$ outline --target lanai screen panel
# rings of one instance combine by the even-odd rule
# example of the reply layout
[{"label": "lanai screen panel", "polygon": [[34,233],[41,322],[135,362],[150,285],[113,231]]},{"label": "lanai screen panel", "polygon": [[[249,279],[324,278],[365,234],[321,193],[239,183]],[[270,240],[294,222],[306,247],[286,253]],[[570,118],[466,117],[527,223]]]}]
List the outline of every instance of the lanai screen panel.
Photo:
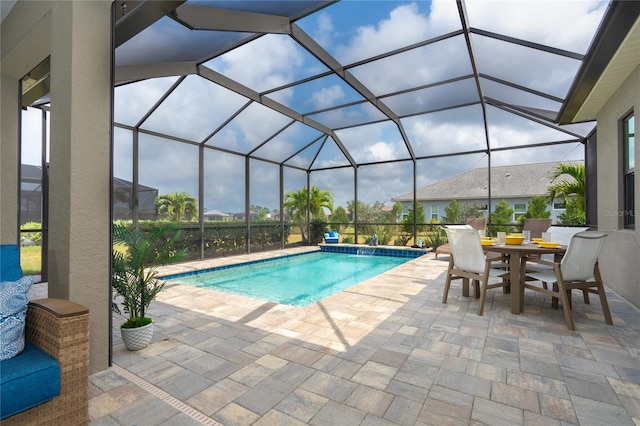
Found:
[{"label": "lanai screen panel", "polygon": [[[295,156],[319,139],[323,134],[314,129],[292,120],[290,124],[263,145],[252,153],[256,157],[271,160],[280,163]],[[310,162],[310,160],[306,164],[307,168]]]},{"label": "lanai screen panel", "polygon": [[[197,146],[190,144],[177,142],[169,139],[142,134],[139,137],[139,162],[137,166],[139,171],[139,184],[158,189],[158,195],[165,195],[175,193],[184,193],[194,198],[196,203],[199,203],[199,150]],[[195,220],[198,215],[194,217],[176,217],[171,220]]]},{"label": "lanai screen panel", "polygon": [[373,61],[349,69],[350,72],[371,90],[375,94],[379,96],[406,90],[410,90],[466,76],[472,75],[473,71],[466,44],[463,35],[457,35],[443,40],[434,42]]},{"label": "lanai screen panel", "polygon": [[353,168],[341,168],[339,169],[325,170],[315,171],[310,174],[310,187],[314,186],[322,190],[329,190],[333,195],[334,203],[334,208],[340,206],[348,210],[348,206],[355,198],[355,176]]},{"label": "lanai screen panel", "polygon": [[[173,18],[162,18],[116,49],[116,76],[126,76],[116,84],[130,83],[116,89],[116,121],[131,127],[140,123],[141,133],[166,134],[154,155],[175,143],[178,156],[188,146],[196,152],[199,144],[205,144],[205,195],[212,180],[207,177],[209,164],[227,151],[269,161],[275,170],[281,164],[311,171],[312,179],[340,200],[354,200],[356,188],[354,167],[382,164],[399,160],[418,161],[417,185],[431,177],[448,175],[459,163],[474,164],[478,155],[487,160],[513,147],[522,154],[531,146],[542,145],[535,155],[547,159],[546,150],[559,150],[557,143],[572,145],[588,134],[593,125],[556,126],[552,124],[605,10],[608,2],[544,2],[460,1],[406,2],[400,1],[286,2],[188,1],[173,12]],[[241,194],[238,210],[244,210],[244,180],[260,178],[259,168],[244,176],[244,157],[228,183],[233,194]],[[264,14],[258,21],[234,18],[233,13],[243,11]],[[162,96],[180,77],[185,79],[163,101]],[[278,195],[280,184],[272,184],[268,190]],[[274,17],[284,22],[279,28],[273,27]]]},{"label": "lanai screen panel", "polygon": [[188,76],[180,84],[158,107],[141,126],[142,129],[148,130],[197,142],[203,141],[233,114],[247,102],[245,98],[199,76]]},{"label": "lanai screen panel", "polygon": [[228,123],[218,131],[207,141],[207,145],[224,148],[238,153],[247,154],[258,148],[293,122],[290,118],[260,104],[256,103],[251,103],[248,107],[240,112]]},{"label": "lanai screen panel", "polygon": [[356,91],[343,80],[334,74],[330,74],[326,76],[307,81],[272,92],[268,93],[266,96],[282,103],[288,107],[293,108],[304,114],[309,114],[318,111],[336,107],[341,105],[364,101],[363,96]]},{"label": "lanai screen panel", "polygon": [[[268,34],[209,61],[204,65],[226,76],[251,89],[259,92],[272,91],[284,86],[327,72],[329,69],[287,35],[273,34]],[[282,96],[276,99],[281,100]]]},{"label": "lanai screen panel", "polygon": [[[191,64],[189,73],[203,73],[196,66],[201,63],[221,75],[206,73],[207,77],[226,87],[231,100],[190,76],[160,106],[143,125],[143,129],[200,142],[214,131],[231,141],[238,131],[232,118],[250,99],[274,107],[277,113],[326,133],[351,127],[405,118],[426,112],[465,107],[476,102],[512,105],[539,118],[551,119],[566,92],[605,10],[606,2],[554,3],[553,13],[538,3],[480,2],[339,2],[334,4],[319,2],[189,2],[176,9],[174,19],[162,18],[116,49],[116,66],[157,64],[156,74],[168,73],[178,63]],[[282,27],[284,34],[264,34],[265,26],[256,25],[255,30],[229,13],[239,11],[257,13],[291,19],[293,28]],[[268,153],[269,137],[245,145],[248,150],[258,148],[264,157],[271,159],[279,157]],[[409,137],[408,144],[421,152],[422,142]],[[482,125],[498,127],[504,123],[489,123],[490,119]],[[455,142],[450,153],[460,152]],[[460,113],[463,127],[469,121]],[[194,84],[192,92],[181,86]],[[123,118],[129,126],[136,120]],[[471,53],[478,68],[472,67]],[[118,104],[130,105],[124,98]],[[234,102],[233,95],[244,100]],[[174,99],[186,98],[183,104]],[[466,43],[465,30],[471,43]],[[144,67],[135,71],[144,74]],[[138,110],[130,115],[141,116]],[[116,113],[118,118],[129,114]],[[226,149],[230,146],[212,144]]]},{"label": "lanai screen panel", "polygon": [[397,125],[386,120],[385,122],[344,129],[336,132],[355,160],[359,163],[385,162],[390,160],[409,159],[410,155],[404,142]]},{"label": "lanai screen panel", "polygon": [[420,157],[485,150],[487,146],[482,107],[478,104],[471,106],[440,111],[431,113],[408,117],[401,120],[415,151],[416,156]]},{"label": "lanai screen panel", "polygon": [[149,79],[116,87],[114,90],[114,122],[135,126],[149,111],[167,92],[178,79],[177,75],[171,77],[157,78]]},{"label": "lanai screen panel", "polygon": [[203,172],[204,180],[204,195],[203,206],[206,211],[217,210],[230,215],[228,219],[233,219],[233,214],[244,211],[245,201],[245,157],[239,155],[231,154],[211,149],[204,149],[204,168]]}]

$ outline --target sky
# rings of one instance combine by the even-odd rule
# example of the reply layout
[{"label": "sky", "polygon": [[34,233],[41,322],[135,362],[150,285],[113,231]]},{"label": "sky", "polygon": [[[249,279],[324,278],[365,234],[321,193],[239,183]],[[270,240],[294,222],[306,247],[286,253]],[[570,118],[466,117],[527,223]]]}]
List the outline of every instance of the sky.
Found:
[{"label": "sky", "polygon": [[[486,148],[482,109],[478,104],[446,110],[449,106],[478,100],[474,80],[465,80],[443,86],[428,86],[444,80],[468,75],[473,71],[462,35],[373,62],[366,59],[461,29],[455,1],[386,1],[348,0],[331,5],[296,23],[344,66],[355,64],[349,71],[402,118],[402,125],[416,156],[436,156]],[[206,62],[204,66],[301,113],[311,113],[310,118],[333,129],[357,164],[397,160],[393,163],[358,167],[358,200],[369,203],[380,201],[390,205],[393,197],[413,190],[413,162],[397,125],[387,121],[347,128],[343,127],[384,118],[381,112],[367,104],[327,110],[335,106],[359,101],[363,97],[335,75],[271,92],[275,88],[327,71],[326,67],[287,35],[268,35]],[[335,205],[345,206],[354,196],[354,168],[326,169],[349,164],[333,140],[266,107],[255,103],[246,108],[247,99],[199,76],[188,76],[142,124],[141,128],[240,153],[254,152],[256,156],[305,168],[324,169],[311,173],[311,184],[332,191]],[[583,0],[549,1],[485,1],[466,1],[470,26],[584,55],[608,3]],[[566,95],[580,62],[473,34],[472,38],[479,72],[561,98]],[[140,184],[157,188],[161,194],[182,190],[198,198],[198,146],[140,134]],[[245,158],[217,151],[205,150],[204,198],[200,201],[206,209],[236,212],[244,210]],[[486,112],[491,146],[501,148],[565,140],[573,137],[489,105]],[[179,78],[165,76],[115,88],[115,121],[134,126]],[[417,162],[417,187],[478,167],[487,167],[489,157],[484,153],[467,156],[438,157]],[[491,154],[491,166],[583,159],[582,145],[573,143],[543,148],[502,151]],[[278,209],[279,165],[251,159],[250,170],[250,204]],[[483,95],[499,101],[558,111],[561,103],[539,96],[534,96],[487,79],[481,79]],[[114,132],[114,175],[131,181],[131,132],[118,128]],[[38,111],[27,111],[22,119],[24,140],[23,163],[40,163]],[[170,42],[168,34],[179,40],[182,29],[169,19],[133,40],[140,44]],[[306,185],[306,173],[285,167],[284,192],[297,190]],[[571,130],[585,135],[594,124],[572,125]],[[404,90],[425,85],[423,90],[408,94]]]}]

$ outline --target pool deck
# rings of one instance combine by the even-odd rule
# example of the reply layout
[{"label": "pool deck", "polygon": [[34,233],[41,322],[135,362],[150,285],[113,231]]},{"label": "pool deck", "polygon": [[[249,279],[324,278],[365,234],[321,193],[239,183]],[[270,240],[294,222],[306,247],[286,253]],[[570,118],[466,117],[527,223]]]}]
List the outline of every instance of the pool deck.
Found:
[{"label": "pool deck", "polygon": [[[561,310],[552,310],[549,298],[527,291],[523,315],[511,315],[508,294],[490,289],[482,318],[476,315],[477,299],[461,297],[460,282],[453,282],[447,305],[441,301],[448,255],[436,260],[432,252],[304,308],[281,305],[178,284],[170,285],[151,306],[150,313],[157,324],[153,342],[148,348],[131,353],[122,346],[118,326],[122,318],[114,316],[113,367],[90,376],[90,425],[304,425],[562,425],[640,425],[640,311],[609,290],[607,294],[615,326],[605,325],[597,297],[586,306],[580,297],[574,296],[574,316],[577,332],[567,330]],[[187,263],[166,269],[166,274],[300,252],[304,248]]]}]

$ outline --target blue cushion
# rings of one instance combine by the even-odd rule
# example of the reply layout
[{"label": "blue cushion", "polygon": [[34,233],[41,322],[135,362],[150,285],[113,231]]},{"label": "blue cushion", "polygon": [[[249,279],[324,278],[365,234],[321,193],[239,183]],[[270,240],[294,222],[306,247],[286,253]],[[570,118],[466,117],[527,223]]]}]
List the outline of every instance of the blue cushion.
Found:
[{"label": "blue cushion", "polygon": [[0,282],[0,360],[8,359],[17,355],[24,349],[24,332],[29,292],[34,280],[32,276],[26,276],[14,281],[4,281]]},{"label": "blue cushion", "polygon": [[334,231],[330,231],[329,234],[330,237],[336,237],[336,233]]},{"label": "blue cushion", "polygon": [[23,274],[20,264],[20,251],[18,245],[14,244],[9,244],[7,245],[0,245],[0,282],[5,281],[15,281],[21,278]]},{"label": "blue cushion", "polygon": [[0,380],[0,420],[15,414],[33,407],[52,399],[60,393],[60,368],[57,360],[39,347],[27,342],[24,351],[18,356],[0,362],[0,369],[2,373]]}]

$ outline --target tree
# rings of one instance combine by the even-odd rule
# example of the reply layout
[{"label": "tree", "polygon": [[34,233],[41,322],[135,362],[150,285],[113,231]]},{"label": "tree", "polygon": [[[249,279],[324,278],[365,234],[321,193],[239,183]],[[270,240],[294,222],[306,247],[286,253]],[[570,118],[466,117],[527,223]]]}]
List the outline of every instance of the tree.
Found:
[{"label": "tree", "polygon": [[345,226],[349,224],[349,218],[346,211],[344,207],[338,205],[332,212],[330,223],[333,225],[332,228],[341,234]]},{"label": "tree", "polygon": [[547,202],[545,196],[536,196],[531,198],[528,204],[526,213],[518,218],[518,223],[524,223],[525,218],[551,218],[551,212],[547,210]]},{"label": "tree", "polygon": [[508,202],[505,200],[501,200],[495,207],[492,213],[491,217],[492,227],[492,231],[494,235],[498,232],[509,232],[511,229],[511,225],[514,211],[513,209],[509,208]]},{"label": "tree", "polygon": [[[580,208],[584,213],[585,209],[585,189],[586,185],[585,170],[584,164],[570,164],[560,163],[550,172],[550,184],[547,188],[547,199],[550,204],[554,203],[555,199],[562,198],[567,205],[572,198],[577,201],[576,207]],[[566,177],[566,179],[559,180],[560,177]]]},{"label": "tree", "polygon": [[408,211],[408,215],[403,219],[402,224],[400,236],[400,240],[402,245],[406,245],[413,236],[414,224],[414,217],[415,220],[417,232],[423,232],[426,228],[426,221],[423,204],[418,203],[415,205],[415,209],[411,208]]},{"label": "tree", "polygon": [[284,206],[287,213],[300,227],[303,241],[307,241],[305,231],[308,226],[308,222],[307,218],[310,213],[311,218],[324,218],[324,207],[333,210],[333,196],[330,191],[322,190],[312,185],[309,195],[309,203],[307,203],[307,188],[305,187],[297,191],[293,191],[285,194]]},{"label": "tree", "polygon": [[452,199],[448,206],[445,209],[445,215],[442,219],[444,223],[452,224],[461,223],[465,223],[467,218],[475,218],[483,216],[481,212],[483,207],[477,203],[459,203],[456,199]]},{"label": "tree", "polygon": [[[370,236],[377,232],[378,224],[382,222],[385,214],[383,210],[384,202],[376,201],[372,204],[368,204],[358,200],[357,207],[357,217],[358,233],[363,235]],[[355,211],[355,204],[353,200],[347,203],[347,208],[353,212]]]},{"label": "tree", "polygon": [[393,205],[391,210],[385,213],[384,221],[388,223],[397,223],[400,219],[402,215],[403,208],[401,202],[397,202]]},{"label": "tree", "polygon": [[586,223],[586,215],[584,211],[581,207],[577,199],[571,200],[565,205],[565,212],[558,215],[558,223],[561,225],[581,225]]},{"label": "tree", "polygon": [[158,196],[155,201],[155,204],[158,210],[159,215],[172,221],[190,221],[197,217],[198,213],[198,206],[196,198],[184,192],[176,192]]},{"label": "tree", "polygon": [[256,205],[251,205],[249,209],[256,213],[255,221],[262,221],[266,220],[269,209],[265,207],[263,207]]}]

